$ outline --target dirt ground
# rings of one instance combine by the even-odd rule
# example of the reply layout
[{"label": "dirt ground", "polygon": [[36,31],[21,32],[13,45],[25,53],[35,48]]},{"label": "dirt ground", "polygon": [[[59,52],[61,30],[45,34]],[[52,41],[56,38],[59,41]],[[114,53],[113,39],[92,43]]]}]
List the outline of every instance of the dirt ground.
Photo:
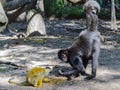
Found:
[{"label": "dirt ground", "polygon": [[[97,77],[95,79],[87,81],[84,80],[85,77],[83,76],[78,77],[70,81],[59,82],[54,84],[48,83],[44,83],[42,87],[40,88],[36,88],[32,86],[21,86],[13,84],[11,84],[8,82],[11,78],[15,77],[19,78],[20,77],[25,77],[25,76],[27,72],[30,68],[38,66],[40,67],[45,66],[54,67],[53,70],[53,75],[57,75],[58,73],[58,69],[65,68],[69,68],[71,67],[67,64],[60,62],[57,57],[57,51],[62,48],[66,48],[70,46],[76,39],[81,31],[84,30],[85,26],[85,21],[83,20],[61,20],[57,21],[56,20],[52,21],[46,21],[46,25],[47,35],[45,36],[30,36],[29,38],[25,39],[13,39],[13,37],[11,37],[4,35],[0,34],[0,61],[8,61],[24,67],[18,67],[10,65],[2,64],[0,64],[0,90],[120,90],[120,28],[119,26],[119,31],[115,32],[110,30],[109,27],[109,22],[104,22],[99,25],[98,29],[101,33],[105,40],[102,44],[101,47],[101,52],[99,60],[99,65],[97,73]],[[24,23],[16,23],[11,25],[14,26],[20,30],[25,30],[25,26]],[[91,70],[90,63],[87,68],[87,72],[90,73],[90,68]],[[117,25],[120,26],[120,20]]]}]

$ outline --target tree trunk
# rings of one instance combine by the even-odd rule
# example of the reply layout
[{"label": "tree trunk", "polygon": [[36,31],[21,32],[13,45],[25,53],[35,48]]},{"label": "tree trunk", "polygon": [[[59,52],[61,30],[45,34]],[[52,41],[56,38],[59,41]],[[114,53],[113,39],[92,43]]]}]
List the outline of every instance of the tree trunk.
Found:
[{"label": "tree trunk", "polygon": [[4,11],[1,1],[0,2],[0,32],[1,32],[5,29],[8,22],[8,19]]},{"label": "tree trunk", "polygon": [[16,19],[19,15],[32,9],[35,9],[35,7],[37,0],[33,0],[30,2],[29,3],[30,0],[11,0],[13,1],[9,1],[6,6],[6,9],[7,11],[17,9],[17,11],[16,11],[13,13],[12,14],[10,18],[9,16],[9,24],[15,21]]},{"label": "tree trunk", "polygon": [[5,8],[5,5],[7,0],[1,0],[1,2],[4,8]]},{"label": "tree trunk", "polygon": [[36,9],[43,17],[45,16],[44,13],[44,1],[42,0],[37,0]]},{"label": "tree trunk", "polygon": [[40,0],[39,5],[40,10],[43,12],[44,12],[44,4],[43,0]]},{"label": "tree trunk", "polygon": [[117,30],[116,18],[115,9],[115,5],[114,0],[112,0],[112,4],[111,13],[111,29]]}]

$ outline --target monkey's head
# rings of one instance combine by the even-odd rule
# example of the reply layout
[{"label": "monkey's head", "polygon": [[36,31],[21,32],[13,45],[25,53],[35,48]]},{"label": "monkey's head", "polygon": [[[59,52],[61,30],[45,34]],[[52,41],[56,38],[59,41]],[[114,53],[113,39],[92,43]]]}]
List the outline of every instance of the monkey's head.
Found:
[{"label": "monkey's head", "polygon": [[58,57],[61,61],[66,62],[67,62],[67,59],[68,53],[67,49],[61,49],[63,50],[59,50],[58,53]]}]

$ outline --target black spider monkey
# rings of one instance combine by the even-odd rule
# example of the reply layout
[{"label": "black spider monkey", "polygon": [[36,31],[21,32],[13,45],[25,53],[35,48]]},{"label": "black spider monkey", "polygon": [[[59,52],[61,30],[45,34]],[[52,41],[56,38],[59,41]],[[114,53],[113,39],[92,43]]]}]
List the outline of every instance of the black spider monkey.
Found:
[{"label": "black spider monkey", "polygon": [[[98,22],[98,18],[97,13],[100,9],[100,8],[99,4],[95,1],[93,1],[91,2],[91,0],[90,1],[89,3],[89,1],[85,3],[84,9],[87,11],[89,10],[89,12],[86,12],[86,17],[89,23],[87,24],[88,26],[87,25],[87,30],[82,31],[79,36],[77,40],[74,42],[72,46],[66,49],[59,50],[58,53],[58,58],[63,61],[68,62],[72,67],[74,69],[68,72],[62,72],[60,69],[59,73],[64,76],[65,76],[69,79],[71,79],[73,77],[78,77],[79,75],[79,74],[87,76],[85,79],[88,80],[93,79],[96,75],[96,73],[98,65],[98,61],[100,50],[100,42],[101,38],[100,34],[97,29]],[[88,64],[89,60],[92,60],[92,68],[91,75],[86,73],[85,70]],[[92,4],[90,3],[95,3],[96,3],[96,4],[95,8],[90,9]],[[88,15],[90,16],[87,16]]]}]

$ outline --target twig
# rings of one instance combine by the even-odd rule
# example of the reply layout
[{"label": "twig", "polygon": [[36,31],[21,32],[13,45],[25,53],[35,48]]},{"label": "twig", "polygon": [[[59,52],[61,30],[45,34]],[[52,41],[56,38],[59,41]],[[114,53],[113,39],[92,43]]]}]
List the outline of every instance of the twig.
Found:
[{"label": "twig", "polygon": [[18,65],[14,63],[6,61],[0,61],[0,64],[4,64],[11,65],[17,67],[25,67],[27,66]]}]

